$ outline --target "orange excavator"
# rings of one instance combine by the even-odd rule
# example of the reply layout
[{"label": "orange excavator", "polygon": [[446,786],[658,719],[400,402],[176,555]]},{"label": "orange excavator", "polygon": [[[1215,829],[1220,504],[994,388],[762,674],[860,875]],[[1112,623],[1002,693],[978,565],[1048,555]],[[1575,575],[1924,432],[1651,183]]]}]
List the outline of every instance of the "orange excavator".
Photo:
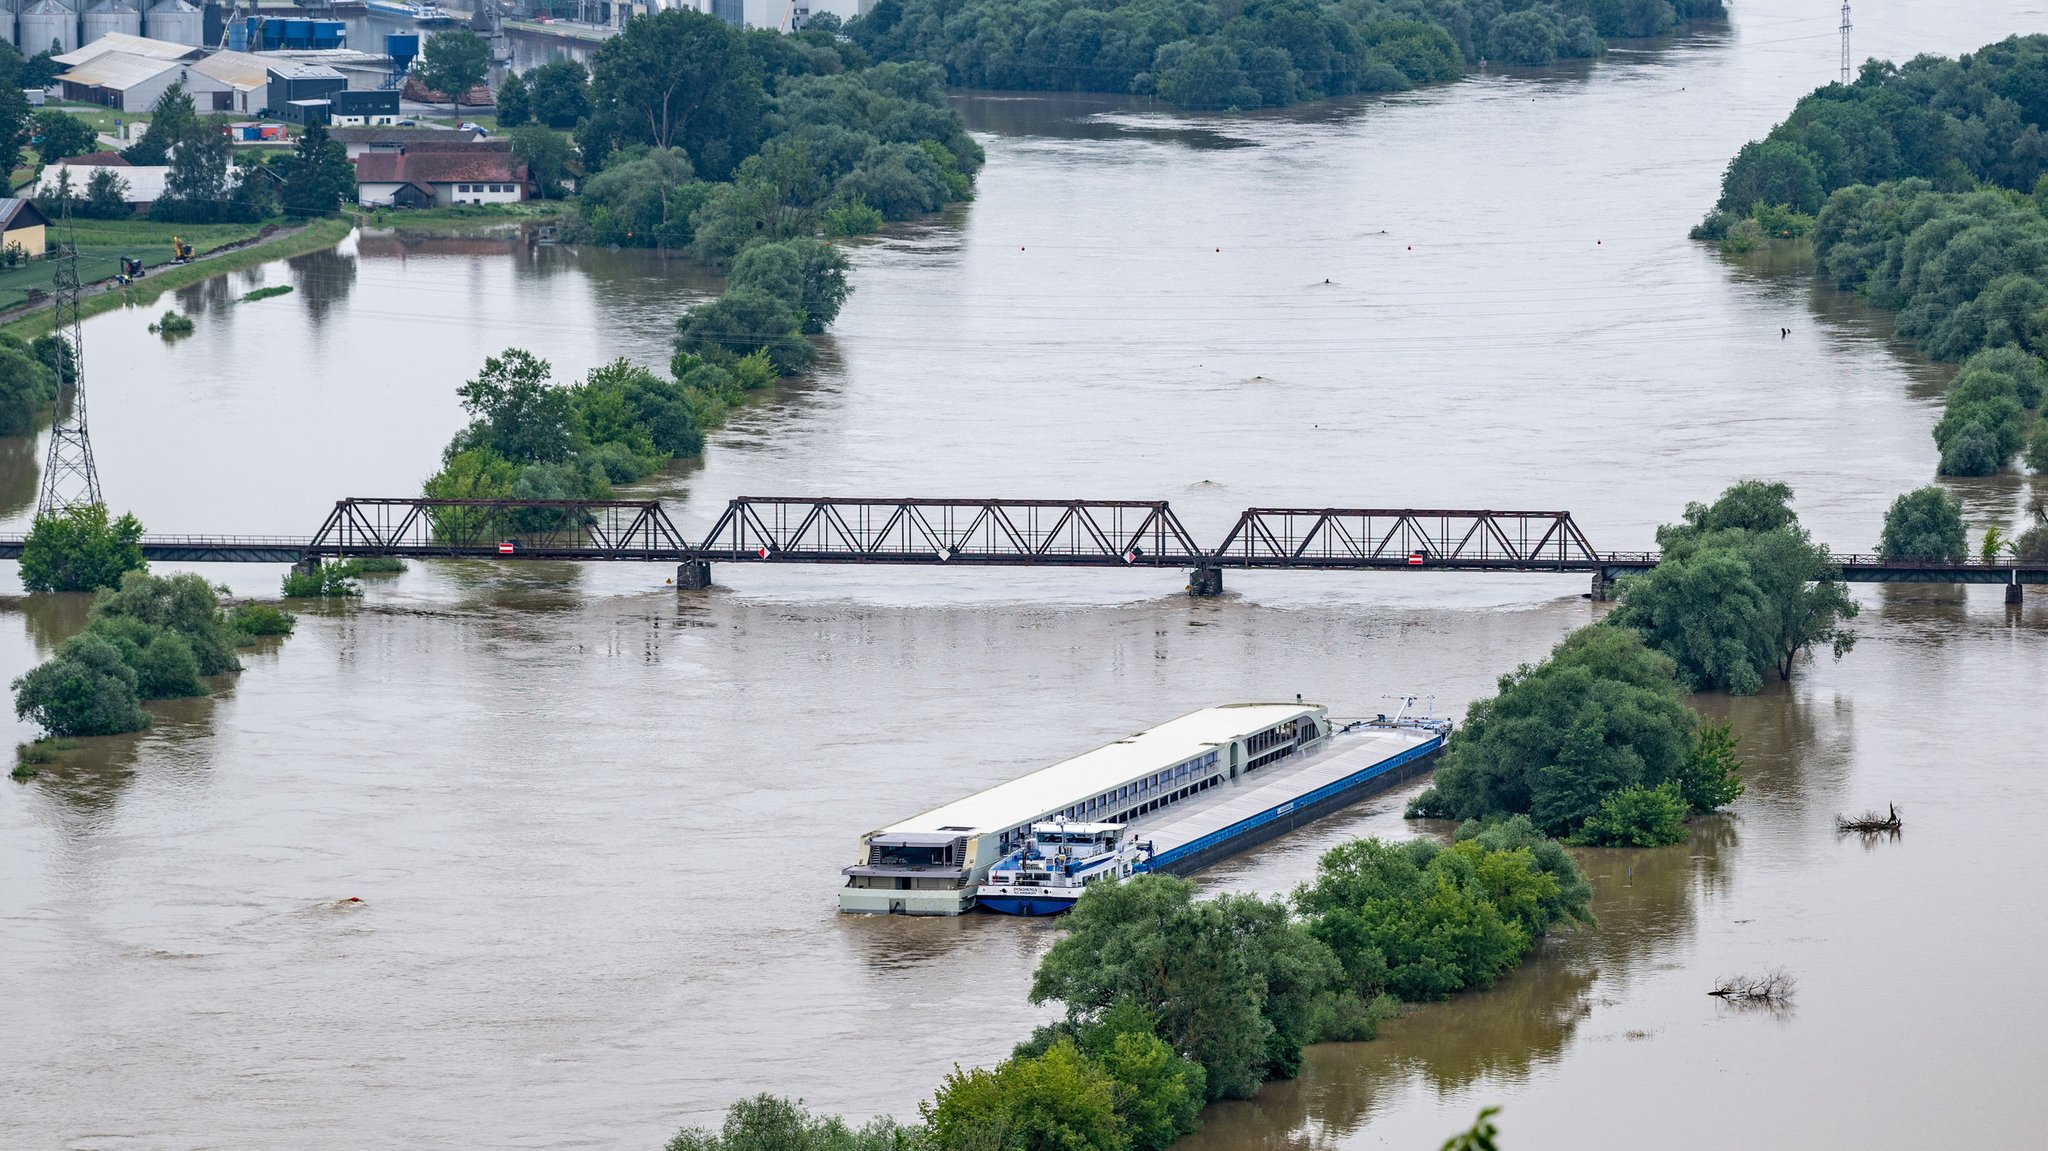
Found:
[{"label": "orange excavator", "polygon": [[187,262],[194,258],[194,249],[192,245],[175,236],[171,240],[175,262]]}]

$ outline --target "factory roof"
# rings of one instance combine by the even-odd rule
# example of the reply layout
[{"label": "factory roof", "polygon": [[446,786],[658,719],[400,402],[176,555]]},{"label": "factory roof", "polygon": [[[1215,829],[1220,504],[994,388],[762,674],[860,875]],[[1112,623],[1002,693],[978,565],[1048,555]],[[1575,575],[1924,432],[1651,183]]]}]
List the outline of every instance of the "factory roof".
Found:
[{"label": "factory roof", "polygon": [[110,32],[73,51],[52,57],[56,62],[74,67],[85,64],[99,57],[112,53],[170,61],[190,60],[200,55],[200,49],[192,46],[119,32]]},{"label": "factory roof", "polygon": [[115,51],[101,54],[57,77],[62,82],[120,91],[145,83],[170,70],[191,67],[183,62]]},{"label": "factory roof", "polygon": [[269,80],[269,62],[263,58],[249,53],[230,51],[219,51],[191,65],[194,70],[239,90],[252,90],[266,86]]}]

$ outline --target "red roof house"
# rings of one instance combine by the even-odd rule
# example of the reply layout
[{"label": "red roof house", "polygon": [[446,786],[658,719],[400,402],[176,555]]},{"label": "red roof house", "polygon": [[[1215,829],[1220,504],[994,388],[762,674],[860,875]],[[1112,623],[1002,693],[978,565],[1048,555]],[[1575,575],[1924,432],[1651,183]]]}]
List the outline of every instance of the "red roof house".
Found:
[{"label": "red roof house", "polygon": [[366,206],[407,206],[425,201],[435,204],[471,204],[520,202],[527,198],[527,168],[506,151],[480,150],[470,151],[366,152],[355,159],[360,203]]}]

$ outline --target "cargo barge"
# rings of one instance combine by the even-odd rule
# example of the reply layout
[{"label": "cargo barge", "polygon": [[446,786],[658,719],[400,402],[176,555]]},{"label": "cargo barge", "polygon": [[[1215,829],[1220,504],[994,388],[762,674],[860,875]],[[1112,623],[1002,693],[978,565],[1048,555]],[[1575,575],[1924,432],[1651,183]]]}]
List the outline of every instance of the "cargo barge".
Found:
[{"label": "cargo barge", "polygon": [[996,864],[1007,863],[998,909],[1034,915],[1075,897],[1040,902],[1019,897],[1020,865],[1039,857],[1034,837],[1056,823],[1118,826],[1137,849],[1128,870],[1187,874],[1265,841],[1419,773],[1442,744],[1450,725],[1443,721],[1383,717],[1337,731],[1322,705],[1245,703],[1203,709],[865,835],[839,894],[842,912],[953,916],[971,910]]}]

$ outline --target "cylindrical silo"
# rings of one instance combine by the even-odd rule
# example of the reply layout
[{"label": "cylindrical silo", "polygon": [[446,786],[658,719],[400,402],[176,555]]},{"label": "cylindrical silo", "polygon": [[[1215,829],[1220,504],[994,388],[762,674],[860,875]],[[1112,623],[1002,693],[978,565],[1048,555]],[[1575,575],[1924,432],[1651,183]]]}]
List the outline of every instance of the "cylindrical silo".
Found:
[{"label": "cylindrical silo", "polygon": [[202,46],[204,42],[204,14],[202,9],[184,0],[162,0],[148,11],[146,18],[147,30],[146,35],[157,40],[191,46]]},{"label": "cylindrical silo", "polygon": [[19,41],[23,55],[32,56],[53,48],[60,54],[75,50],[78,46],[78,18],[76,13],[57,0],[35,0],[19,15]]},{"label": "cylindrical silo", "polygon": [[12,44],[16,42],[15,37],[17,27],[15,14],[12,7],[0,2],[0,38],[4,38],[6,42]]},{"label": "cylindrical silo", "polygon": [[110,33],[122,33],[134,36],[141,36],[142,15],[128,0],[100,0],[83,15],[83,34],[82,43],[89,44]]}]

